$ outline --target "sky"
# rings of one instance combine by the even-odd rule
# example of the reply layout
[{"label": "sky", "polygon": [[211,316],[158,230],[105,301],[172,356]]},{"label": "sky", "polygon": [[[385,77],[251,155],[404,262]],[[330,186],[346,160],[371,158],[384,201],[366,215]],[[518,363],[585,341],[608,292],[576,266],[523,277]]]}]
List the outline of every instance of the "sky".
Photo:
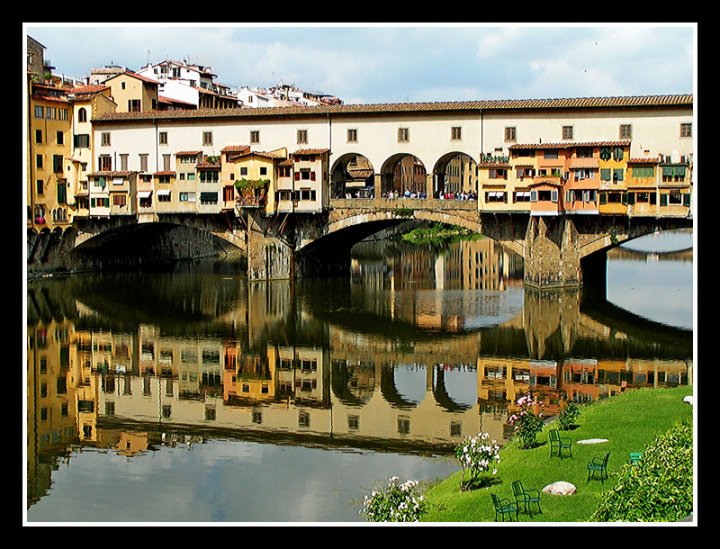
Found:
[{"label": "sky", "polygon": [[346,104],[482,100],[489,99],[539,99],[694,93],[697,77],[697,23],[499,25],[429,23],[417,24],[393,24],[309,23],[293,25],[184,23],[180,24],[58,23],[23,23],[25,33],[46,46],[45,57],[51,61],[57,73],[77,78],[89,75],[92,68],[113,64],[133,70],[167,59],[189,62],[211,67],[218,83],[230,86],[269,86],[279,83],[294,84],[302,90],[336,95]]}]

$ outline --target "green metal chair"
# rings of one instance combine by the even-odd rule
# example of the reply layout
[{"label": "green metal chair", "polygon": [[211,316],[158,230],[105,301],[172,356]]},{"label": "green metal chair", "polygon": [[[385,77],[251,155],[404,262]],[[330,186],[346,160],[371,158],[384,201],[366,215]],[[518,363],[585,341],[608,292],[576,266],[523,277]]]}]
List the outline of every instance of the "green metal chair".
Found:
[{"label": "green metal chair", "polygon": [[498,517],[501,517],[502,521],[505,522],[505,515],[509,515],[512,520],[512,514],[515,514],[515,519],[517,522],[519,512],[517,504],[512,502],[509,498],[501,498],[494,494],[490,494],[492,499],[495,510],[495,521],[498,521]]},{"label": "green metal chair", "polygon": [[609,458],[610,452],[607,452],[603,458],[595,457],[592,460],[587,466],[588,472],[588,477],[586,482],[588,482],[595,477],[596,473],[600,475],[599,476],[601,482],[608,478],[607,463]]},{"label": "green metal chair", "polygon": [[551,429],[549,432],[550,454],[551,458],[556,453],[562,460],[563,454],[563,450],[567,449],[571,458],[572,456],[572,440],[568,437],[562,437],[557,429]]},{"label": "green metal chair", "polygon": [[522,504],[523,512],[528,513],[532,519],[533,513],[532,507],[534,504],[537,508],[536,514],[543,514],[540,505],[540,491],[536,489],[525,490],[520,480],[517,480],[512,482],[512,489],[518,510]]},{"label": "green metal chair", "polygon": [[629,455],[628,463],[632,465],[638,464],[642,456],[642,452],[630,452]]}]

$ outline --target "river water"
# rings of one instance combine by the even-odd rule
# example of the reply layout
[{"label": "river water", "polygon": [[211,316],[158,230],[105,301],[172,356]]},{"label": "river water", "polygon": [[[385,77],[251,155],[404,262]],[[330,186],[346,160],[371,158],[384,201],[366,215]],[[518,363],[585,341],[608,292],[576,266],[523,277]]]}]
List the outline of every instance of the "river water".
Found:
[{"label": "river water", "polygon": [[507,415],[517,397],[532,392],[551,414],[565,398],[585,403],[639,387],[693,384],[693,280],[692,233],[666,233],[636,241],[608,253],[606,289],[541,293],[522,287],[522,260],[486,239],[456,242],[442,247],[414,246],[395,241],[366,242],[354,248],[351,279],[250,283],[231,265],[215,263],[176,266],[164,272],[86,274],[27,282],[27,427],[25,517],[26,524],[105,524],[352,523],[365,521],[359,513],[363,496],[392,476],[428,482],[460,470],[451,449],[467,435],[486,432],[503,444],[508,438]]}]

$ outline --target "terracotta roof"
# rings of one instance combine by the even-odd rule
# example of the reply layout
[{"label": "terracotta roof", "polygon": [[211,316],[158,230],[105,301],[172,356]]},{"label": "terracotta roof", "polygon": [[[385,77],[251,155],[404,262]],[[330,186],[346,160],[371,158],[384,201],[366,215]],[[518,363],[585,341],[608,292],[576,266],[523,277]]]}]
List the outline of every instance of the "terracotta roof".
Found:
[{"label": "terracotta roof", "polygon": [[231,145],[225,147],[221,149],[221,153],[226,152],[243,152],[251,150],[249,145]]},{"label": "terracotta roof", "polygon": [[194,107],[196,106],[192,103],[187,102],[161,95],[158,95],[158,100],[160,103],[175,104],[180,104]]},{"label": "terracotta roof", "polygon": [[511,145],[508,150],[546,149],[565,149],[583,147],[599,147],[630,146],[631,142],[630,140],[621,140],[619,141],[608,141],[586,142],[573,142],[551,143],[519,144]]},{"label": "terracotta roof", "polygon": [[159,84],[159,82],[150,78],[128,71],[124,71],[108,78],[106,82],[115,78],[119,76],[129,76],[150,84],[157,85]]},{"label": "terracotta roof", "polygon": [[220,163],[216,164],[204,162],[202,163],[198,163],[197,166],[198,169],[217,169],[217,170],[221,169],[221,165],[219,164]]},{"label": "terracotta roof", "polygon": [[157,171],[159,172],[155,172],[151,175],[156,176],[162,176],[166,175],[173,176],[177,173],[174,171]]},{"label": "terracotta roof", "polygon": [[277,165],[282,166],[292,166],[293,164],[293,162],[291,158],[289,158],[284,160]]},{"label": "terracotta roof", "polygon": [[109,87],[101,84],[99,85],[92,85],[78,86],[71,89],[69,93],[73,93],[77,95],[82,94],[92,94],[100,92],[109,89]]},{"label": "terracotta roof", "polygon": [[220,118],[265,117],[296,115],[321,116],[332,114],[410,113],[417,112],[525,110],[635,108],[680,107],[693,107],[693,94],[676,94],[674,95],[603,97],[557,99],[493,100],[442,102],[333,105],[274,107],[218,109],[199,109],[195,111],[181,112],[168,111],[161,113],[138,112],[128,113],[107,113],[97,118],[93,122],[163,118]]},{"label": "terracotta roof", "polygon": [[61,97],[51,95],[37,94],[33,93],[32,99],[37,100],[41,100],[53,102],[64,103],[68,104],[71,102],[65,96]]},{"label": "terracotta roof", "polygon": [[641,158],[632,158],[628,160],[628,164],[657,164],[659,163],[659,159],[655,157],[656,158],[650,157],[645,157]]},{"label": "terracotta roof", "polygon": [[556,182],[550,181],[537,181],[539,182],[535,182],[528,184],[528,187],[536,187],[542,185],[547,185],[557,187],[562,187],[563,183]]},{"label": "terracotta roof", "polygon": [[306,149],[300,149],[294,152],[293,155],[316,155],[326,153],[324,152],[329,152],[329,149],[325,148],[321,148],[313,149],[310,148]]},{"label": "terracotta roof", "polygon": [[347,171],[350,176],[354,178],[360,178],[365,179],[370,176],[374,174],[374,169],[348,169]]},{"label": "terracotta roof", "polygon": [[174,153],[177,156],[193,156],[198,155],[202,153],[202,151],[182,151]]}]

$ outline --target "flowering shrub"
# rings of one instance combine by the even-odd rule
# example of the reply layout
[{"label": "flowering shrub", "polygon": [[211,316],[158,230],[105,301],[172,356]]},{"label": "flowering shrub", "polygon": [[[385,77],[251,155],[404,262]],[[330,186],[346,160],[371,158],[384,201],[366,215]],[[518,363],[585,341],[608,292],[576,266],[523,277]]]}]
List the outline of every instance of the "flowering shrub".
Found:
[{"label": "flowering shrub", "polygon": [[523,396],[516,402],[520,407],[518,413],[510,415],[509,422],[513,427],[514,436],[518,437],[520,447],[524,449],[530,448],[535,445],[536,437],[543,429],[543,425],[542,412],[535,413],[535,408],[541,406],[541,403],[536,402],[529,396]]},{"label": "flowering shrub", "polygon": [[399,477],[393,476],[388,481],[387,487],[383,490],[374,490],[370,496],[365,496],[363,506],[360,512],[371,522],[416,522],[428,512],[427,503],[424,496],[418,493],[418,481],[410,480],[401,483]]},{"label": "flowering shrub", "polygon": [[568,430],[574,425],[578,417],[579,413],[579,408],[574,402],[570,401],[561,411],[557,419],[558,425],[561,430]]},{"label": "flowering shrub", "polygon": [[[481,433],[475,436],[467,436],[464,441],[455,448],[455,455],[460,462],[463,470],[460,481],[460,486],[461,490],[467,487],[475,481],[480,474],[490,471],[492,464],[500,462],[499,447],[495,440],[490,440],[490,435],[487,433]],[[466,483],[464,482],[466,470],[470,472],[470,480]],[[493,466],[492,471],[493,476],[498,471]]]}]

